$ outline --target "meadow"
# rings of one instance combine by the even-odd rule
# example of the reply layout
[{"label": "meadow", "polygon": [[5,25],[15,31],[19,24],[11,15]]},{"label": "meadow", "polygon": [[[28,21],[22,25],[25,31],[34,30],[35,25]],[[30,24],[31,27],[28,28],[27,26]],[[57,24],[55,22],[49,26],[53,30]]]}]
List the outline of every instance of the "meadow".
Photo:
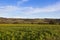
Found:
[{"label": "meadow", "polygon": [[46,25],[42,24],[41,25],[39,24],[0,24],[0,40],[60,40],[60,25],[56,25],[44,24]]}]

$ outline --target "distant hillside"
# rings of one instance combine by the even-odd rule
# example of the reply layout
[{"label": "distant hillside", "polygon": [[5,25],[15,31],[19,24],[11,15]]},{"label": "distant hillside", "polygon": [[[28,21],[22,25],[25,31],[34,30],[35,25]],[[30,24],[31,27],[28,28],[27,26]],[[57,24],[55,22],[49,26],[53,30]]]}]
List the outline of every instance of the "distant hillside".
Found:
[{"label": "distant hillside", "polygon": [[60,19],[45,19],[47,18],[43,19],[28,19],[16,18],[4,18],[0,17],[0,24],[29,24],[27,23],[32,24],[60,24]]}]

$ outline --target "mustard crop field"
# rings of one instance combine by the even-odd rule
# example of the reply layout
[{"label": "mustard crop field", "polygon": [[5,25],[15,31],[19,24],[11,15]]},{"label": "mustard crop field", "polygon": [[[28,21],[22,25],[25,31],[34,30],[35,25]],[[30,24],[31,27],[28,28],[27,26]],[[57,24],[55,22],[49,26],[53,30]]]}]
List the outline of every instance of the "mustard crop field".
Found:
[{"label": "mustard crop field", "polygon": [[0,24],[0,40],[60,40],[60,25],[45,25],[31,24]]}]

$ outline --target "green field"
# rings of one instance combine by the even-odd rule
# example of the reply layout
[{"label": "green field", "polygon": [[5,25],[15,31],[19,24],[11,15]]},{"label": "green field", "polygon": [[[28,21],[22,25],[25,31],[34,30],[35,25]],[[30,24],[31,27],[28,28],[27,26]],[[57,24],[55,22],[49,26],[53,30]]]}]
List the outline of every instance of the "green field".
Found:
[{"label": "green field", "polygon": [[60,40],[60,25],[45,25],[41,24],[43,25],[33,24],[0,24],[0,40]]}]

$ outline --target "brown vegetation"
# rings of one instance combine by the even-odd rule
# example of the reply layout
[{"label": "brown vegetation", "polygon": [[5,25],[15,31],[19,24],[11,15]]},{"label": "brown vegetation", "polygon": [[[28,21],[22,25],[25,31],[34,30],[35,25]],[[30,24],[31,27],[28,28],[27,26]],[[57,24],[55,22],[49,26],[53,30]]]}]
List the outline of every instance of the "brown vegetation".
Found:
[{"label": "brown vegetation", "polygon": [[26,19],[14,18],[0,18],[0,24],[60,24],[60,19]]}]

